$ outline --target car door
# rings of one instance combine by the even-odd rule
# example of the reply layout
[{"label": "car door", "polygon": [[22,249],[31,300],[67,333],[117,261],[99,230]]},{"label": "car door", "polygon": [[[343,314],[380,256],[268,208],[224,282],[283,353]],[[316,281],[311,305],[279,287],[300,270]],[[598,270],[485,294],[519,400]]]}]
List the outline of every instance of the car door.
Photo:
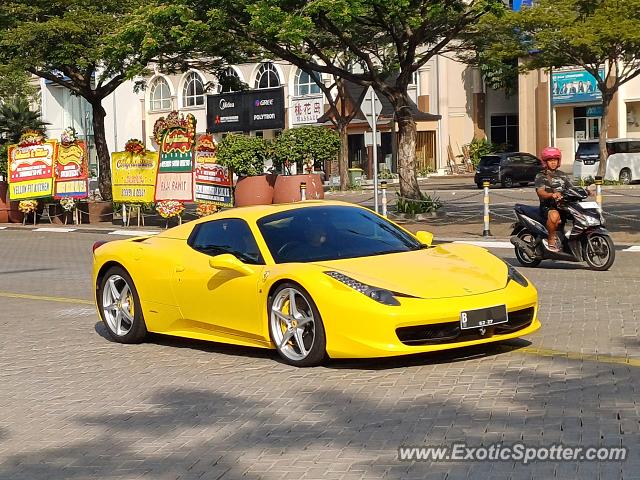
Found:
[{"label": "car door", "polygon": [[535,181],[535,178],[540,171],[542,171],[542,164],[540,160],[534,156],[529,154],[523,153],[522,155],[523,163],[525,167],[525,176],[522,181],[532,182]]},{"label": "car door", "polygon": [[[244,220],[237,218],[227,218],[214,220],[197,225],[188,240],[188,248],[183,249],[178,253],[173,284],[176,298],[184,320],[191,322],[197,328],[204,328],[215,334],[234,337],[245,337],[262,340],[267,337],[260,319],[262,311],[267,306],[260,303],[258,285],[264,266],[264,262],[250,227]],[[214,256],[226,253],[233,254],[254,273],[241,273],[229,270],[220,270],[210,267],[209,260]]]},{"label": "car door", "polygon": [[511,153],[507,154],[503,160],[503,170],[502,177],[510,176],[514,182],[519,182],[523,175],[522,168],[522,161],[519,153]]}]

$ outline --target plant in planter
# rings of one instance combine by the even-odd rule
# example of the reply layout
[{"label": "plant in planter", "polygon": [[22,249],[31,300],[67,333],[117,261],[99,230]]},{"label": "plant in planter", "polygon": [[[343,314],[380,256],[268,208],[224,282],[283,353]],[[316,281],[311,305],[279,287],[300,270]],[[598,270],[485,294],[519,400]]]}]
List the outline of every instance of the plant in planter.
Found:
[{"label": "plant in planter", "polygon": [[270,174],[264,174],[265,161],[269,153],[269,144],[262,138],[236,134],[229,134],[218,144],[217,157],[218,163],[227,167],[238,176],[235,192],[235,206],[242,206],[264,204],[271,204],[273,197],[273,187],[276,175]]},{"label": "plant in planter", "polygon": [[[274,166],[286,175],[277,179],[274,194],[274,203],[282,203],[300,200],[300,184],[305,181],[307,188],[307,198],[324,198],[324,193],[321,175],[312,172],[318,171],[322,172],[325,166],[335,159],[340,149],[340,141],[339,136],[334,130],[323,127],[306,126],[297,128],[289,129],[275,139],[273,149],[273,156]],[[295,163],[296,170],[305,174],[291,176],[291,167]]]},{"label": "plant in planter", "polygon": [[396,205],[397,212],[403,214],[410,216],[414,216],[424,214],[429,214],[434,217],[438,215],[438,211],[445,205],[440,201],[439,197],[433,197],[427,194],[421,192],[420,199],[409,199],[402,197],[397,193],[398,198]]}]

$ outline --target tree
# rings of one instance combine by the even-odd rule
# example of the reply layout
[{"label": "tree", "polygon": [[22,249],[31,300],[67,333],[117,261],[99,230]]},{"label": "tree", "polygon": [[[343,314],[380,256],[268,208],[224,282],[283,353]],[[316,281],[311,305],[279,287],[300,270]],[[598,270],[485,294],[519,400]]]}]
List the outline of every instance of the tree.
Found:
[{"label": "tree", "polygon": [[539,0],[534,6],[512,14],[494,26],[504,32],[511,31],[511,38],[506,44],[494,44],[491,48],[496,55],[513,57],[515,51],[522,57],[524,69],[551,68],[573,66],[581,67],[593,76],[602,95],[602,124],[599,141],[600,154],[599,175],[605,175],[607,157],[606,142],[608,133],[610,105],[619,88],[640,74],[640,0]]},{"label": "tree", "polygon": [[23,70],[13,68],[9,65],[0,65],[0,102],[5,102],[17,97],[29,99],[34,99],[36,96],[37,90],[29,81],[29,75]]},{"label": "tree", "polygon": [[[190,9],[196,25],[207,24],[208,35],[195,39],[198,50],[206,52],[202,42],[212,43],[211,38],[219,38],[220,31],[258,46],[271,55],[287,61],[308,72],[325,73],[366,87],[373,86],[379,94],[386,96],[392,104],[398,126],[398,141],[400,188],[402,195],[418,199],[420,194],[416,174],[416,125],[410,107],[410,100],[407,89],[415,72],[436,55],[458,47],[454,41],[489,10],[505,8],[501,0],[435,0],[417,1],[395,0],[185,0],[157,0],[170,9],[176,2]],[[348,66],[333,62],[335,56],[345,51],[356,60]],[[189,23],[183,22],[184,28],[189,30]]]},{"label": "tree", "polygon": [[274,139],[273,149],[274,165],[286,168],[287,164],[296,163],[298,170],[302,172],[305,166],[308,161],[321,165],[334,160],[340,149],[340,136],[334,131],[323,127],[315,126],[302,126],[304,127],[293,128],[286,131]]},{"label": "tree", "polygon": [[105,111],[101,102],[127,79],[137,74],[143,73],[149,61],[157,52],[151,48],[143,49],[138,45],[121,42],[117,34],[127,18],[142,2],[134,0],[104,0],[100,2],[92,2],[84,0],[4,0],[0,5],[0,63],[10,65],[69,89],[73,94],[85,98],[93,110],[93,130],[100,170],[99,177],[99,187],[103,199],[111,199],[110,157],[105,134]]},{"label": "tree", "polygon": [[7,149],[10,144],[14,144],[18,142],[22,133],[28,129],[44,131],[47,123],[42,121],[40,112],[32,110],[28,100],[24,98],[16,96],[5,100],[0,105],[0,176],[7,178]]}]

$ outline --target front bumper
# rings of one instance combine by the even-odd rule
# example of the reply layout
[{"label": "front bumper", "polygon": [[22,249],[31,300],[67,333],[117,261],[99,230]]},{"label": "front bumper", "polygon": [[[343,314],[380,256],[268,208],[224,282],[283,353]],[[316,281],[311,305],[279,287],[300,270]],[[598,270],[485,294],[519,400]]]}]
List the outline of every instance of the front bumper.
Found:
[{"label": "front bumper", "polygon": [[474,177],[474,182],[477,184],[482,184],[483,181],[489,181],[491,185],[492,184],[496,184],[500,182],[500,177],[498,173],[479,173],[477,171]]},{"label": "front bumper", "polygon": [[[510,282],[505,288],[492,292],[455,298],[423,299],[398,297],[402,306],[396,307],[374,305],[366,311],[360,310],[361,302],[342,304],[339,318],[322,313],[326,331],[328,355],[332,358],[357,358],[386,357],[436,351],[494,342],[515,338],[535,332],[541,325],[537,317],[538,311],[537,291],[531,284],[527,287],[522,287],[514,282]],[[510,325],[505,324],[488,327],[484,333],[476,329],[456,332],[455,328],[459,321],[460,311],[505,304],[510,315]],[[528,317],[524,318],[522,311],[528,311]]]}]

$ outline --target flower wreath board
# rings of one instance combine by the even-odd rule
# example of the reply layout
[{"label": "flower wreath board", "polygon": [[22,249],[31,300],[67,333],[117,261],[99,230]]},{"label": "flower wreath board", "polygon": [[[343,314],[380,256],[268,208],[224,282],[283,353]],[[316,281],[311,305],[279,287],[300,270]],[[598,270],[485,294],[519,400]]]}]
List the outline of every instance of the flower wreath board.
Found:
[{"label": "flower wreath board", "polygon": [[8,175],[10,200],[15,201],[51,197],[53,193],[54,177],[53,173],[54,161],[57,155],[58,143],[55,139],[45,140],[41,132],[29,131],[23,134],[18,144],[9,146],[8,153]]}]

